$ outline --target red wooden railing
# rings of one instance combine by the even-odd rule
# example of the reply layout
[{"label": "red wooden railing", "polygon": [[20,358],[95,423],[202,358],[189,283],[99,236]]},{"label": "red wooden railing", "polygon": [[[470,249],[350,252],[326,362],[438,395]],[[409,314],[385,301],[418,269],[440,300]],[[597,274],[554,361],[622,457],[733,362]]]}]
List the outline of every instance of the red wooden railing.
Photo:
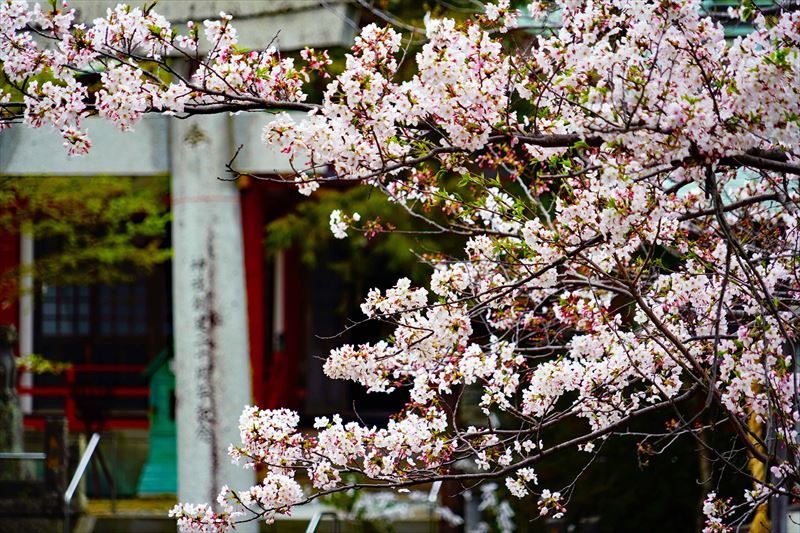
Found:
[{"label": "red wooden railing", "polygon": [[[141,374],[146,365],[116,364],[75,364],[63,371],[64,385],[46,386],[18,387],[18,393],[35,397],[59,397],[64,399],[64,413],[71,431],[83,431],[87,429],[87,422],[81,415],[76,401],[96,401],[100,402],[116,398],[148,398],[150,388],[138,386],[123,386],[96,384],[90,385],[81,384],[78,375],[83,374]],[[147,429],[150,425],[146,414],[130,413],[134,416],[124,417],[102,417],[101,419],[88,421],[93,424],[92,430],[102,429],[135,428]],[[32,414],[25,415],[24,422],[26,427],[39,430],[44,428],[45,414],[34,411]]]}]

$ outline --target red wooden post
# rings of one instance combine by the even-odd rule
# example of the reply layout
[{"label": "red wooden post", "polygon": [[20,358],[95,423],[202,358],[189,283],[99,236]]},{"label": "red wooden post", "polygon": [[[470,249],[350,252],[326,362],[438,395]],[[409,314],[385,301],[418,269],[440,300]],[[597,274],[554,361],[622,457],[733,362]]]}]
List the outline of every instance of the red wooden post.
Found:
[{"label": "red wooden post", "polygon": [[2,231],[0,234],[0,325],[13,325],[17,330],[19,326],[19,320],[18,303],[17,298],[12,296],[15,292],[10,284],[15,284],[18,280],[12,272],[19,267],[19,241],[20,237],[18,232],[14,231]]},{"label": "red wooden post", "polygon": [[282,291],[276,290],[274,295],[283,318],[281,324],[276,324],[276,336],[264,391],[264,408],[285,407],[295,409],[300,406],[301,392],[298,387],[299,367],[302,354],[302,307],[300,298],[301,286],[300,260],[296,250],[288,250],[276,257],[282,263],[279,269],[282,273],[276,283],[281,285]]},{"label": "red wooden post", "polygon": [[77,421],[76,410],[74,397],[76,392],[76,387],[75,370],[74,366],[70,366],[65,371],[67,393],[65,397],[65,416],[68,423],[68,427],[75,429],[78,426]]},{"label": "red wooden post", "polygon": [[303,351],[303,302],[299,295],[303,294],[300,257],[297,249],[290,249],[284,256],[286,277],[285,278],[284,303],[285,321],[285,349],[287,358],[284,379],[286,383],[285,395],[283,401],[285,406],[295,409],[300,407],[304,391],[300,389],[299,378],[300,365],[305,363],[302,359]]},{"label": "red wooden post", "polygon": [[245,277],[247,299],[249,342],[254,404],[263,405],[265,341],[264,277],[264,253],[262,244],[265,225],[263,197],[261,189],[255,183],[251,183],[241,190],[241,211],[244,251]]}]

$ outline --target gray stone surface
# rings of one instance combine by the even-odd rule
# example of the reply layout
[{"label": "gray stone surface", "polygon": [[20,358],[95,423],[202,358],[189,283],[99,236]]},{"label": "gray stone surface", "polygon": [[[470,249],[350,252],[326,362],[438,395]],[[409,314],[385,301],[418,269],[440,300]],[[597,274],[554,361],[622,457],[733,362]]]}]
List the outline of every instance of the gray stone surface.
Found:
[{"label": "gray stone surface", "polygon": [[[232,464],[226,452],[230,444],[239,442],[238,419],[244,406],[252,402],[239,192],[234,182],[220,180],[231,154],[232,128],[227,116],[216,115],[171,122],[171,138],[173,233],[173,308],[174,324],[179,500],[192,503],[214,502],[220,486],[227,484],[234,488],[249,488],[255,481],[254,472]],[[243,524],[243,531],[253,531],[254,525]]]},{"label": "gray stone surface", "polygon": [[[233,147],[243,146],[234,162],[234,167],[237,171],[263,174],[289,174],[294,172],[291,166],[287,155],[282,153],[277,147],[265,145],[261,140],[261,135],[264,127],[272,118],[271,114],[264,112],[260,113],[243,113],[236,115],[231,118],[233,126]],[[305,113],[299,112],[288,113],[298,121],[303,119]]]},{"label": "gray stone surface", "polygon": [[168,117],[157,115],[147,115],[135,128],[134,132],[121,132],[113,125],[101,119],[87,119],[84,123],[94,146],[88,155],[77,157],[68,156],[61,137],[57,131],[48,127],[37,129],[18,126],[0,132],[0,175],[60,175],[64,176],[119,175],[135,176],[140,175],[165,175],[168,171],[168,145],[167,132]]},{"label": "gray stone surface", "polygon": [[[281,50],[295,50],[305,47],[324,47],[350,44],[354,34],[354,11],[346,0],[329,0],[322,2],[315,0],[161,0],[155,10],[172,21],[182,33],[186,31],[184,23],[189,20],[198,21],[218,18],[221,11],[233,15],[241,46],[260,50],[277,35],[276,44]],[[107,9],[115,7],[120,2],[116,0],[72,0],[69,5],[77,10],[79,19],[88,23],[98,17],[105,17]],[[129,2],[134,6],[141,5],[136,2]],[[208,49],[201,47],[202,53]]]},{"label": "gray stone surface", "polygon": [[[0,132],[0,175],[79,176],[109,175],[130,176],[164,175],[169,173],[169,142],[168,137],[171,118],[159,115],[147,115],[131,132],[121,132],[112,125],[98,119],[86,120],[93,147],[89,154],[79,157],[70,157],[66,154],[60,134],[52,128],[33,129],[24,127],[16,127]],[[292,172],[287,156],[274,147],[264,145],[261,140],[262,129],[272,118],[272,114],[264,112],[252,112],[226,117],[232,125],[233,137],[231,147],[243,147],[234,163],[238,171],[267,174],[279,174]],[[224,176],[225,170],[224,164],[217,172],[216,176]],[[292,112],[292,116],[302,119],[303,113]],[[225,164],[234,155],[226,152]]]}]

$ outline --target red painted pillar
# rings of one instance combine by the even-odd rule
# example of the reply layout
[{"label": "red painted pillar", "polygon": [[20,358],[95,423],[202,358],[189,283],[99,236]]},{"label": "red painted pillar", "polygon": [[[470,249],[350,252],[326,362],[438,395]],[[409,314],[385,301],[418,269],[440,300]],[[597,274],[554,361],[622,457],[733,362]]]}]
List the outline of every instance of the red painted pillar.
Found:
[{"label": "red painted pillar", "polygon": [[263,406],[264,394],[264,372],[265,338],[264,279],[263,241],[264,213],[263,195],[261,189],[252,183],[241,190],[241,210],[244,251],[245,278],[247,297],[249,341],[254,403]]},{"label": "red painted pillar", "polygon": [[18,284],[18,271],[20,256],[20,236],[17,231],[0,230],[0,325],[14,325],[18,330],[19,326],[19,316],[17,288]]},{"label": "red painted pillar", "polygon": [[285,268],[285,287],[284,292],[285,328],[284,332],[287,361],[283,378],[287,384],[282,404],[293,409],[299,409],[304,392],[300,389],[299,378],[300,365],[303,358],[302,334],[303,330],[303,301],[301,297],[303,293],[300,256],[297,249],[290,249],[284,254]]},{"label": "red painted pillar", "polygon": [[[284,408],[298,409],[303,391],[299,391],[299,372],[302,355],[302,318],[301,285],[302,281],[299,257],[296,250],[287,250],[275,256],[276,265],[274,278],[275,288],[273,292],[273,328],[275,337],[264,392],[264,408]],[[280,318],[275,317],[279,314]]]}]

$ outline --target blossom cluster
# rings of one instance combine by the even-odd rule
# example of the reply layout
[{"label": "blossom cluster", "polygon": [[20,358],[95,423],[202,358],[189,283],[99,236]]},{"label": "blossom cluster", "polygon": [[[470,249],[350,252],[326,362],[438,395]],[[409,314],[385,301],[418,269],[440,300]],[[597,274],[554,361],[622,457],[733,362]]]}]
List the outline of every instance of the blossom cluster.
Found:
[{"label": "blossom cluster", "polygon": [[[371,24],[361,29],[340,73],[329,72],[326,53],[304,50],[302,67],[273,48],[252,52],[237,48],[237,34],[229,15],[202,25],[210,53],[199,55],[200,25],[179,36],[159,14],[120,6],[89,27],[74,23],[74,12],[30,8],[24,0],[0,0],[0,60],[5,76],[20,95],[0,95],[0,126],[14,121],[17,104],[28,127],[53,126],[61,132],[71,153],[85,152],[90,146],[81,121],[93,112],[128,130],[147,112],[183,113],[262,109],[307,109],[303,117],[280,113],[265,125],[262,138],[286,152],[297,172],[285,179],[309,196],[320,186],[319,170],[330,167],[338,178],[372,186],[437,232],[454,234],[464,246],[457,254],[425,254],[433,272],[425,284],[402,278],[392,287],[371,290],[360,308],[366,318],[386,323],[392,334],[382,341],[339,346],[329,353],[323,369],[330,378],[354,381],[375,395],[407,390],[408,404],[382,427],[344,421],[340,415],[317,419],[314,431],[301,432],[296,412],[247,407],[240,420],[242,444],[229,450],[232,459],[267,473],[261,484],[242,490],[223,488],[216,506],[182,504],[173,511],[183,528],[215,531],[229,528],[252,506],[268,521],[321,493],[348,489],[345,473],[359,473],[383,487],[428,482],[446,475],[456,480],[500,478],[512,497],[533,499],[542,516],[563,515],[573,484],[549,485],[534,464],[571,447],[594,455],[597,446],[643,415],[713,401],[720,417],[712,422],[727,431],[771,474],[744,496],[751,508],[779,485],[785,490],[800,479],[795,356],[800,289],[800,11],[755,16],[750,34],[728,40],[721,23],[703,14],[699,0],[556,2],[562,24],[551,32],[525,36],[525,46],[511,47],[519,13],[503,0],[466,22],[426,18],[426,40],[413,58],[405,56],[401,32]],[[198,66],[192,76],[165,80],[152,72],[169,55],[194,59]],[[706,531],[725,531],[730,509],[726,502],[709,494]],[[328,221],[335,238],[346,238],[364,216],[333,210]],[[312,73],[329,81],[319,103],[310,104],[304,88]],[[85,86],[76,73],[94,69],[100,74],[99,90]],[[557,428],[566,422],[583,433],[560,443]],[[548,4],[535,2],[528,13],[543,20]],[[687,424],[679,432],[695,436],[705,428]],[[302,489],[296,472],[306,473],[312,489]],[[751,425],[769,425],[769,431],[753,431]]]},{"label": "blossom cluster", "polygon": [[[154,10],[120,5],[108,10],[106,16],[95,19],[90,26],[76,22],[75,10],[57,3],[46,9],[23,0],[3,0],[0,4],[0,67],[9,84],[8,92],[0,91],[0,101],[8,106],[13,97],[23,99],[22,118],[31,127],[51,126],[61,132],[70,155],[84,155],[92,145],[82,123],[86,117],[95,114],[107,119],[124,131],[132,129],[146,112],[183,113],[189,110],[233,103],[241,104],[265,101],[300,103],[307,98],[301,87],[309,80],[310,73],[325,68],[330,62],[326,52],[304,51],[305,65],[297,67],[292,58],[285,58],[274,48],[246,51],[238,47],[238,36],[229,15],[220,12],[220,20],[204,21],[202,33],[199,25],[189,21],[187,34],[179,34],[169,21]],[[173,57],[194,61],[199,65],[189,77],[172,68]],[[15,107],[0,109],[0,130],[16,120]],[[80,78],[92,74],[100,75],[100,88],[90,93],[88,84]],[[211,52],[201,55],[199,51],[203,40]]]}]

